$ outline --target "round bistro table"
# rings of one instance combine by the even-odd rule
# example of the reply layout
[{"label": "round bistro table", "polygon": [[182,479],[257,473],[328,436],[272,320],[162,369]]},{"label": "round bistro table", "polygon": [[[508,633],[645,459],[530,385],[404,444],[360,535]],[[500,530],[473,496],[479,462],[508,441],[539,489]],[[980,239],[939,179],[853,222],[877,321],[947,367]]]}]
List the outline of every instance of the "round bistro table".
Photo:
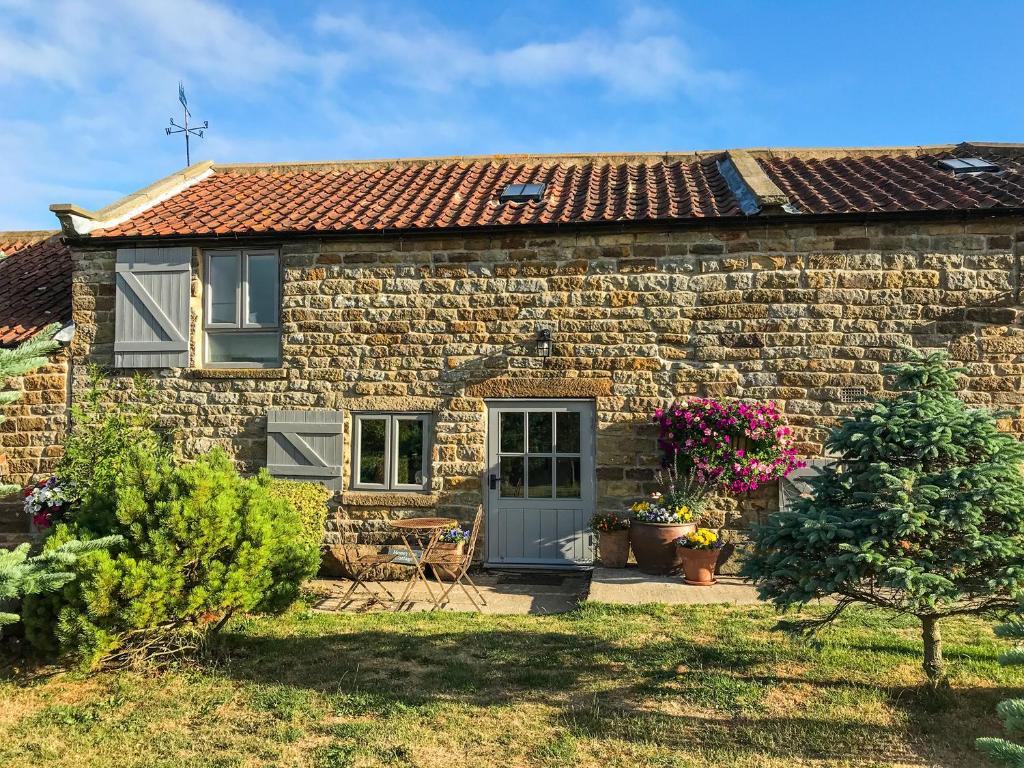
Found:
[{"label": "round bistro table", "polygon": [[[397,531],[401,537],[415,571],[403,593],[397,602],[395,609],[400,611],[417,582],[422,581],[427,589],[434,607],[438,608],[438,596],[434,594],[423,568],[422,564],[436,543],[441,532],[458,526],[458,521],[452,518],[434,517],[421,517],[390,520],[388,525]],[[411,542],[413,540],[421,545],[420,556],[416,557],[416,552]],[[426,544],[422,545],[425,538]]]}]

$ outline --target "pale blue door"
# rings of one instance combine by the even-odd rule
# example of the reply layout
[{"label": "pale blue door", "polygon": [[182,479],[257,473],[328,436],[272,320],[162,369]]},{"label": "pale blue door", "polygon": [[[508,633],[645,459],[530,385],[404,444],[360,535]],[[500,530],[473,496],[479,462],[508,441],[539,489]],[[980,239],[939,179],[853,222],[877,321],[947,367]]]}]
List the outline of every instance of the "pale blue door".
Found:
[{"label": "pale blue door", "polygon": [[594,535],[587,529],[594,510],[595,490],[594,453],[594,405],[588,401],[493,401],[488,403],[488,469],[486,478],[487,508],[487,564],[494,566],[577,567],[593,565]]}]

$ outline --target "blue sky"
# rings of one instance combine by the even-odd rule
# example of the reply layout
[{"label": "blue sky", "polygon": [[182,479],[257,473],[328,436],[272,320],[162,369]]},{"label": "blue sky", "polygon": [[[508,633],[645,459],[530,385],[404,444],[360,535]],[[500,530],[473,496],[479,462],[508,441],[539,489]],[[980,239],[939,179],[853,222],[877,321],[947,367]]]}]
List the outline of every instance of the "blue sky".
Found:
[{"label": "blue sky", "polygon": [[1024,10],[1020,2],[728,2],[460,2],[229,2],[225,0],[0,0],[0,229],[51,228],[56,223],[46,206],[55,201],[99,207],[185,165],[182,141],[163,135],[169,116],[178,118],[177,81],[184,80],[195,118],[211,121],[209,137],[193,145],[193,160],[282,161],[522,152],[673,151],[737,147],[920,144],[966,140],[1023,141],[1024,101],[1015,93],[1024,71],[1019,52]]}]

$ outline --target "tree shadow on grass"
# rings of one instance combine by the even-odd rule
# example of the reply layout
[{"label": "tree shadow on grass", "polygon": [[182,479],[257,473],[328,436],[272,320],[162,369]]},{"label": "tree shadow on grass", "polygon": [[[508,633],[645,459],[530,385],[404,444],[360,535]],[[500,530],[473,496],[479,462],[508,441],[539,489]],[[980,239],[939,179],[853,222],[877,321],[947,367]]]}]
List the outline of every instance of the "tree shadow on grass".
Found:
[{"label": "tree shadow on grass", "polygon": [[[963,688],[944,696],[922,687],[897,687],[844,680],[841,672],[823,667],[807,680],[786,667],[814,662],[815,650],[797,644],[766,657],[761,646],[674,637],[603,637],[583,629],[567,632],[490,628],[468,620],[457,631],[426,622],[383,629],[377,627],[334,633],[266,637],[231,630],[224,635],[217,672],[238,680],[315,691],[335,716],[386,718],[415,709],[430,718],[452,703],[487,709],[525,703],[543,704],[555,708],[560,728],[582,739],[614,739],[684,751],[811,760],[841,759],[865,761],[923,759],[934,765],[984,765],[970,745],[974,737],[999,732],[993,709],[998,701],[1021,692],[996,688]],[[881,724],[859,708],[878,701],[904,714],[894,725]]]}]

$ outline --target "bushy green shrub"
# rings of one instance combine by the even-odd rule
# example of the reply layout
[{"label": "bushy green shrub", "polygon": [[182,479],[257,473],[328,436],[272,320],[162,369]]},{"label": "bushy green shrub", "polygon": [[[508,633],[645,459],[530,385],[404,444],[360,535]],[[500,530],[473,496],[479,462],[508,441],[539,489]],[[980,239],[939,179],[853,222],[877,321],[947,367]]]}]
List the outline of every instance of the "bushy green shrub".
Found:
[{"label": "bushy green shrub", "polygon": [[[220,448],[192,463],[177,462],[164,439],[149,425],[115,410],[92,424],[100,435],[80,435],[84,425],[76,422],[76,433],[69,442],[80,496],[79,506],[67,522],[57,526],[46,543],[47,550],[75,537],[85,540],[118,533],[126,540],[116,551],[90,553],[71,566],[77,577],[59,592],[26,600],[24,618],[27,639],[42,652],[60,652],[92,664],[118,648],[126,647],[153,632],[189,626],[218,627],[230,614],[240,611],[278,612],[288,607],[297,596],[301,582],[315,573],[320,553],[303,532],[303,523],[293,505],[270,492],[270,477],[242,478]],[[112,427],[128,418],[134,437],[127,442],[115,434]],[[86,445],[98,445],[91,464],[82,463],[78,452]]]},{"label": "bushy green shrub", "polygon": [[275,496],[289,501],[298,513],[301,520],[304,535],[313,546],[319,547],[322,542],[327,511],[327,503],[332,494],[326,487],[318,483],[275,478],[270,481],[270,491]]}]

